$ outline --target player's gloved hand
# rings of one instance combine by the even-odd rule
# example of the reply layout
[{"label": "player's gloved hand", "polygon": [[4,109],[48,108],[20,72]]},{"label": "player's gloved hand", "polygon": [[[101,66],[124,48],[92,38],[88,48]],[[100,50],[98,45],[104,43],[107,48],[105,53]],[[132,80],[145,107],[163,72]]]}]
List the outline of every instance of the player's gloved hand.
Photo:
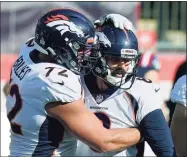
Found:
[{"label": "player's gloved hand", "polygon": [[128,30],[130,30],[134,32],[135,30],[135,29],[131,22],[125,17],[119,14],[107,14],[102,16],[94,22],[94,24],[96,28],[105,24],[109,22],[112,22],[116,28],[124,29],[124,28]]}]

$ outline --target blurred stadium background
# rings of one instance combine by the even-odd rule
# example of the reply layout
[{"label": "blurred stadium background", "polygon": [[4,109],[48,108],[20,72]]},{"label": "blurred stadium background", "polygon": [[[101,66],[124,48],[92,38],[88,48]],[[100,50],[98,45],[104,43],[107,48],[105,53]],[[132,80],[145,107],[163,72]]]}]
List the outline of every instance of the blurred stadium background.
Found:
[{"label": "blurred stadium background", "polygon": [[39,17],[48,10],[53,8],[66,7],[76,8],[88,16],[93,21],[102,15],[109,13],[118,13],[125,16],[134,24],[139,40],[140,45],[151,49],[158,57],[161,67],[159,73],[161,90],[164,100],[168,100],[172,86],[176,71],[180,64],[186,60],[186,2],[168,2],[170,1],[162,2],[163,1],[145,2],[88,2],[83,2],[1,2],[1,156],[5,156],[8,155],[8,146],[9,140],[7,137],[9,134],[9,123],[6,118],[5,97],[2,90],[6,82],[9,78],[10,68],[18,53],[21,45],[30,37],[34,36],[35,26]]}]

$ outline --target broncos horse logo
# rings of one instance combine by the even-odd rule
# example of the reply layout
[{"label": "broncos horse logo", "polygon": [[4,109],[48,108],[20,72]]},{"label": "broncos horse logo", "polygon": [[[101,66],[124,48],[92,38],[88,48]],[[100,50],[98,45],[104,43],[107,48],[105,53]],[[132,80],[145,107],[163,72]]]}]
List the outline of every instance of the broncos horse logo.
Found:
[{"label": "broncos horse logo", "polygon": [[73,22],[68,21],[68,18],[66,16],[62,15],[57,15],[55,16],[51,16],[51,18],[48,17],[46,21],[45,22],[48,27],[55,27],[56,29],[60,31],[61,35],[62,35],[66,32],[76,33],[78,36],[79,37],[85,36],[84,35],[83,31],[78,28]]},{"label": "broncos horse logo", "polygon": [[105,47],[111,47],[111,43],[108,39],[104,34],[105,33],[100,32],[96,32],[96,37],[98,42],[104,44]]}]

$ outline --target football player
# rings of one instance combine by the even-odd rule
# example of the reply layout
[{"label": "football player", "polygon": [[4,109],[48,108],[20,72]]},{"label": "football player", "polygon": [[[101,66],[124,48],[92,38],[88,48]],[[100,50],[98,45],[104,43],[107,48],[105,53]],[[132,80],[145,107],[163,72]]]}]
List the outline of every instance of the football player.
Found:
[{"label": "football player", "polygon": [[80,79],[79,75],[81,72],[85,74],[89,72],[92,67],[93,56],[90,60],[89,54],[94,44],[95,32],[94,25],[81,13],[75,10],[67,9],[56,9],[48,12],[39,19],[36,27],[35,38],[30,39],[23,46],[17,59],[13,65],[11,71],[11,76],[9,84],[10,88],[6,103],[8,116],[11,126],[11,133],[10,156],[50,156],[59,154],[62,156],[73,156],[76,150],[77,144],[77,138],[84,142],[94,149],[101,152],[120,150],[137,143],[140,139],[140,134],[139,130],[135,128],[123,129],[113,129],[109,130],[103,127],[101,123],[93,113],[86,109],[83,101],[84,93],[80,83]]},{"label": "football player", "polygon": [[186,145],[187,147],[187,142],[186,137],[187,139],[186,133],[187,129],[186,118],[187,114],[186,101],[187,92],[186,91],[186,75],[184,75],[178,79],[171,93],[171,101],[175,103],[176,103],[176,107],[174,113],[171,123],[171,132],[173,140],[176,150],[177,155],[180,156],[187,156]]},{"label": "football player", "polygon": [[136,37],[132,31],[124,29],[123,30],[115,28],[112,24],[107,24],[98,28],[98,32],[96,34],[99,45],[99,49],[98,53],[93,52],[98,57],[96,65],[90,74],[85,76],[81,79],[85,94],[85,103],[88,109],[93,112],[107,129],[116,128],[120,128],[139,127],[144,139],[142,142],[127,149],[122,151],[115,151],[104,153],[100,153],[90,148],[82,142],[79,143],[76,156],[143,156],[144,146],[144,141],[147,141],[154,153],[158,156],[175,156],[175,151],[172,140],[170,131],[161,110],[162,99],[160,98],[159,89],[152,81],[142,78],[136,77],[136,69],[139,58],[138,43]]}]

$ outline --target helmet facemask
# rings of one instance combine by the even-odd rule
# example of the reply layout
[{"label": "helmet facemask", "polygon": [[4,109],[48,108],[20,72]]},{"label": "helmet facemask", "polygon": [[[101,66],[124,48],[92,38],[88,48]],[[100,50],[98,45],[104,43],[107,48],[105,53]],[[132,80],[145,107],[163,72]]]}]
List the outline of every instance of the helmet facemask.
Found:
[{"label": "helmet facemask", "polygon": [[85,75],[89,74],[91,72],[95,65],[98,57],[95,53],[92,52],[96,52],[97,46],[95,43],[96,42],[86,42],[86,44],[82,44],[82,47],[79,49],[77,54],[78,64],[80,68],[81,73]]},{"label": "helmet facemask", "polygon": [[[83,74],[85,75],[91,72],[93,66],[95,61],[96,61],[94,56],[91,57],[90,54],[91,54],[91,50],[95,48],[94,47],[93,43],[91,43],[85,44],[79,41],[72,40],[70,41],[67,40],[67,44],[66,48],[62,47],[56,47],[52,49],[47,49],[51,51],[49,53],[57,63],[66,67],[72,71],[77,74]],[[70,53],[71,52],[73,53]]]},{"label": "helmet facemask", "polygon": [[[104,56],[99,59],[98,63],[94,69],[93,72],[95,75],[100,77],[107,83],[118,88],[130,88],[132,84],[130,83],[130,85],[126,85],[128,81],[129,82],[133,81],[136,74],[138,59],[139,61],[139,56],[136,50],[130,50],[134,52],[134,54],[122,54],[119,58],[119,56],[112,55],[112,53]],[[115,66],[111,64],[113,63],[111,62],[115,62]],[[102,54],[106,54],[108,53],[104,53]],[[129,51],[128,49],[127,51]]]}]

